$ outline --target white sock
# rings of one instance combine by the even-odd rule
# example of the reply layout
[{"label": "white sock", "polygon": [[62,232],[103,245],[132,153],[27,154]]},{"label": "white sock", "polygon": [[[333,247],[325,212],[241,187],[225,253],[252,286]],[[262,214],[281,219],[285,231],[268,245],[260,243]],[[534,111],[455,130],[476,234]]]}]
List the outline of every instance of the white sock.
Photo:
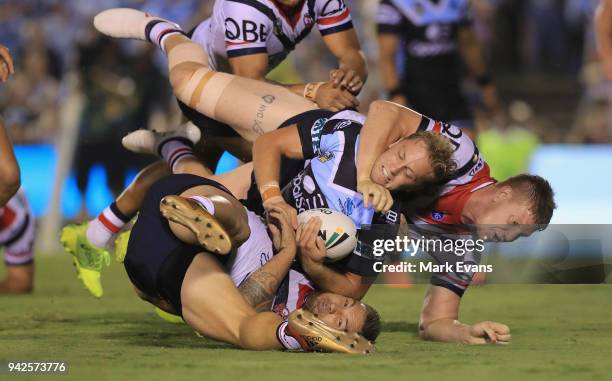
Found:
[{"label": "white sock", "polygon": [[160,153],[163,159],[167,161],[170,166],[173,173],[174,173],[177,165],[180,161],[186,158],[194,158],[192,145],[187,144],[184,139],[172,139],[164,142],[161,148]]},{"label": "white sock", "polygon": [[178,25],[169,22],[163,21],[156,21],[152,26],[148,34],[149,40],[162,49],[165,54],[164,43],[165,39],[171,35],[176,34],[185,34]]},{"label": "white sock", "polygon": [[111,205],[102,211],[99,216],[89,222],[88,228],[86,234],[88,241],[93,245],[99,248],[103,248],[107,246],[116,233],[118,233],[125,224],[131,220],[131,217],[127,216],[120,212],[114,201]]},{"label": "white sock", "polygon": [[280,324],[277,329],[277,338],[283,347],[288,350],[303,350],[302,346],[299,343],[295,338],[287,333],[288,323],[289,322],[285,321]]},{"label": "white sock", "polygon": [[191,196],[186,198],[191,199],[195,201],[199,204],[212,215],[214,215],[215,211],[215,207],[213,202],[209,198],[202,196]]}]

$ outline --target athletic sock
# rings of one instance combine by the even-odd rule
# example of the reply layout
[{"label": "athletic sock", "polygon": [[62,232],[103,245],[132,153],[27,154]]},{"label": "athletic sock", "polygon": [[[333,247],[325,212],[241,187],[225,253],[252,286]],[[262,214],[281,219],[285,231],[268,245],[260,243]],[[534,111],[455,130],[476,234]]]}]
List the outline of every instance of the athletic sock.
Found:
[{"label": "athletic sock", "polygon": [[133,216],[127,216],[119,210],[115,201],[111,205],[102,211],[99,216],[89,222],[88,228],[86,234],[88,241],[93,245],[99,248],[105,248],[115,234],[118,233],[123,226],[130,221]]},{"label": "athletic sock", "polygon": [[170,166],[173,173],[175,172],[175,168],[179,161],[188,158],[194,158],[193,149],[193,143],[187,139],[178,137],[167,140],[160,145],[159,150],[160,155]]},{"label": "athletic sock", "polygon": [[278,327],[276,332],[277,334],[277,338],[280,343],[285,349],[290,350],[303,350],[303,349],[299,342],[289,332],[288,322],[284,320]]},{"label": "athletic sock", "polygon": [[212,215],[214,215],[215,211],[215,207],[213,202],[209,198],[202,196],[189,196],[191,197],[187,197],[187,198],[195,201],[200,205],[207,211]]},{"label": "athletic sock", "polygon": [[146,25],[145,34],[150,41],[162,49],[165,54],[164,45],[164,40],[171,35],[176,34],[180,34],[185,35],[178,25],[162,20],[153,20]]}]

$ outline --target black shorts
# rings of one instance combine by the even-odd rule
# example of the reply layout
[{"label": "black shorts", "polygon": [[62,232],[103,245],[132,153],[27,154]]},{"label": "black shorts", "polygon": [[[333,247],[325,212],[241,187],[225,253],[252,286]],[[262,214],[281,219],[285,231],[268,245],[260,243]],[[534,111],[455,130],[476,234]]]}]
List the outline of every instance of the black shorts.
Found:
[{"label": "black shorts", "polygon": [[[328,110],[317,109],[307,111],[297,115],[287,120],[279,126],[279,129],[287,127],[297,123],[300,127],[304,125],[310,128],[316,120],[321,118],[330,117],[336,113]],[[298,175],[305,165],[305,160],[301,159],[292,159],[284,158],[281,162],[280,175],[280,179],[279,184],[281,189],[285,186],[290,183],[293,178]],[[243,204],[250,210],[259,215],[263,215],[263,203],[256,182],[255,177],[253,172],[251,182],[251,187],[249,188],[246,200],[242,200]]]},{"label": "black shorts", "polygon": [[[195,255],[203,251],[202,247],[185,243],[179,240],[172,232],[167,221],[161,214],[159,208],[161,199],[167,195],[178,195],[190,188],[202,185],[212,186],[231,194],[224,186],[212,180],[193,175],[180,174],[165,177],[152,185],[146,195],[137,220],[132,229],[125,258],[124,265],[131,282],[141,291],[152,297],[161,298],[169,302],[178,313],[182,311],[180,293],[185,274]],[[217,256],[221,262],[227,261],[227,256]]]}]

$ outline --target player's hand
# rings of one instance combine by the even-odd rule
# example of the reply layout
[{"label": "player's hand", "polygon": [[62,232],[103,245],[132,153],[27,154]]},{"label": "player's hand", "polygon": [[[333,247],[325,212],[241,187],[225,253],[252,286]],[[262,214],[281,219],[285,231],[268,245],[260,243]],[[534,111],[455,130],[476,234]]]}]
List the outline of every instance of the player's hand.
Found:
[{"label": "player's hand", "polygon": [[367,208],[371,206],[378,212],[386,213],[393,205],[393,199],[390,193],[386,188],[368,179],[359,181],[357,185],[357,190],[363,194],[364,206]]},{"label": "player's hand", "polygon": [[353,94],[359,94],[364,84],[362,80],[356,71],[352,70],[340,69],[335,69],[330,71],[330,79],[332,82],[335,89],[340,87],[346,89]]},{"label": "player's hand", "polygon": [[268,212],[267,215],[268,224],[271,234],[274,247],[277,251],[279,251],[287,248],[292,249],[294,254],[296,249],[296,236],[295,231],[292,227],[290,221],[290,217],[285,209],[282,209],[274,205]]},{"label": "player's hand", "polygon": [[489,321],[484,321],[470,326],[469,330],[470,338],[470,344],[509,344],[511,340],[511,333],[509,327],[500,323]]},{"label": "player's hand", "polygon": [[355,96],[345,89],[339,88],[335,88],[333,82],[326,82],[319,87],[315,96],[315,102],[320,108],[329,110],[335,112],[349,108],[353,108],[358,106],[359,102]]},{"label": "player's hand", "polygon": [[323,262],[326,255],[325,242],[319,237],[319,233],[321,225],[321,219],[317,217],[313,217],[306,222],[307,223],[300,224],[296,233],[296,243],[302,259],[309,260],[319,263]]},{"label": "player's hand", "polygon": [[2,45],[0,45],[0,81],[5,82],[11,74],[14,74],[14,67],[13,60],[10,54],[9,49]]},{"label": "player's hand", "polygon": [[297,210],[290,205],[286,203],[282,196],[278,196],[274,197],[271,197],[263,203],[264,210],[268,213],[275,208],[282,210],[286,215],[290,223],[294,230],[298,228],[297,215]]}]

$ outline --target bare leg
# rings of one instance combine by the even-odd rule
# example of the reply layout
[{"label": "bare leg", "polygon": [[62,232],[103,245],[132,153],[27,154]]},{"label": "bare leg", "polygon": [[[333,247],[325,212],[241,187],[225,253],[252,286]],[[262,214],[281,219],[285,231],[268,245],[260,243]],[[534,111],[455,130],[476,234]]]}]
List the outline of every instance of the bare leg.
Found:
[{"label": "bare leg", "polygon": [[159,161],[148,166],[141,170],[131,183],[121,194],[116,200],[117,206],[122,213],[129,216],[133,215],[139,211],[145,196],[150,186],[160,179],[171,174],[170,169],[167,163],[163,161]]},{"label": "bare leg", "polygon": [[185,322],[198,332],[210,338],[239,346],[246,349],[259,350],[269,350],[282,348],[276,337],[276,330],[282,321],[281,317],[271,312],[257,313],[246,301],[216,260],[206,253],[201,253],[195,257],[187,271],[181,289],[182,314]]},{"label": "bare leg", "polygon": [[34,266],[32,263],[27,265],[13,266],[7,266],[7,275],[6,279],[0,282],[0,294],[13,294],[30,293],[33,289]]},{"label": "bare leg", "polygon": [[207,67],[207,57],[201,47],[183,35],[170,35],[163,44],[168,56],[169,77],[176,96],[184,103],[209,117],[231,126],[248,141],[254,141],[256,137],[268,131],[274,130],[289,118],[306,111],[316,109],[315,104],[291,92],[285,88],[264,82],[213,71]]}]

